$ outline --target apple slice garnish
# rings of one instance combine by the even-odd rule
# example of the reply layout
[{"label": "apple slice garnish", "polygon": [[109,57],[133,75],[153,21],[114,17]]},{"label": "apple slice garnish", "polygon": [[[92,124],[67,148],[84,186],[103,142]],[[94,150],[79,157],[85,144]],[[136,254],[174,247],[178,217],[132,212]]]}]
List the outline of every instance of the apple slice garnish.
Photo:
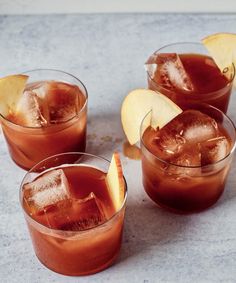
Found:
[{"label": "apple slice garnish", "polygon": [[124,131],[127,138],[130,144],[132,145],[136,143],[140,140],[140,127],[143,120],[145,116],[152,110],[152,113],[150,113],[150,119],[145,119],[146,124],[143,125],[143,129],[151,125],[155,130],[157,127],[161,128],[178,115],[183,111],[173,102],[170,99],[158,92],[146,89],[137,89],[130,92],[125,98],[122,104],[121,111],[121,120]]},{"label": "apple slice garnish", "polygon": [[109,189],[110,194],[113,201],[114,207],[117,212],[121,207],[123,203],[125,195],[125,185],[121,163],[119,155],[117,152],[113,153],[113,154],[106,178],[107,185]]},{"label": "apple slice garnish", "polygon": [[26,83],[28,79],[28,76],[24,75],[12,75],[0,79],[0,114],[4,116],[5,117],[9,114],[14,111],[19,100],[25,88]]},{"label": "apple slice garnish", "polygon": [[208,51],[221,71],[222,73],[227,68],[232,68],[232,62],[236,68],[236,34],[232,33],[218,33],[205,37],[202,41],[203,45],[205,46]]}]

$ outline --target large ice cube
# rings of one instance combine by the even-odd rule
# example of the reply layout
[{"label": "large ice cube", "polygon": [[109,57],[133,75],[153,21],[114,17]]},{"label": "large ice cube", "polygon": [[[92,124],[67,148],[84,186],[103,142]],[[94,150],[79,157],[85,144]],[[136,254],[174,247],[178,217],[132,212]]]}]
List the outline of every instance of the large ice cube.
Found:
[{"label": "large ice cube", "polygon": [[164,159],[174,155],[182,151],[183,147],[186,142],[184,138],[178,133],[174,131],[175,130],[168,126],[165,126],[159,131],[154,140],[154,146],[156,146],[160,149],[160,153]]},{"label": "large ice cube", "polygon": [[166,159],[177,154],[181,153],[185,146],[191,144],[202,142],[209,140],[209,139],[217,137],[218,133],[218,127],[216,121],[207,115],[196,110],[186,110],[177,116],[161,129],[157,134],[154,141],[155,145],[161,150],[163,156],[160,157]]},{"label": "large ice cube", "polygon": [[214,138],[207,141],[203,143],[201,143],[201,152],[202,158],[201,156],[202,161],[202,165],[206,165],[215,163],[221,160],[225,157],[226,157],[229,152],[230,146],[228,140],[223,136],[219,136],[221,137]]},{"label": "large ice cube", "polygon": [[47,103],[49,108],[50,118],[51,123],[58,123],[66,121],[72,118],[78,113],[80,106],[79,96],[80,92],[79,88],[75,85],[71,85],[66,83],[60,82],[50,82],[50,86],[48,90],[47,97]]},{"label": "large ice cube", "polygon": [[16,111],[15,115],[19,124],[23,126],[34,127],[40,127],[45,126],[48,124],[49,114],[47,106],[44,101],[44,100],[37,96],[34,92],[30,91],[25,91],[22,95],[16,107]]},{"label": "large ice cube", "polygon": [[199,144],[195,144],[190,146],[185,146],[183,150],[180,154],[174,156],[167,161],[174,165],[169,165],[167,169],[167,173],[174,175],[182,175],[180,176],[186,175],[193,176],[198,175],[201,173],[201,169],[196,167],[202,166],[201,165],[201,155],[200,148]]},{"label": "large ice cube", "polygon": [[55,169],[57,170],[52,170],[40,176],[32,182],[25,184],[23,189],[24,191],[24,200],[28,206],[31,213],[34,214],[41,212],[48,206],[69,198],[70,197],[68,181],[62,169]]},{"label": "large ice cube", "polygon": [[43,81],[41,82],[33,83],[27,86],[27,90],[29,90],[34,93],[35,93],[39,100],[43,101],[46,109],[45,110],[47,114],[47,121],[51,123],[58,123],[66,121],[74,117],[78,112],[81,107],[79,97],[80,99],[80,89],[75,85],[68,84],[63,82],[55,81]]},{"label": "large ice cube", "polygon": [[46,99],[46,96],[50,88],[50,81],[39,81],[39,82],[28,84],[26,90],[28,90],[34,92],[38,97],[42,99]]},{"label": "large ice cube", "polygon": [[182,123],[183,127],[183,136],[186,140],[188,143],[192,143],[203,142],[209,139],[210,139],[214,138],[218,136],[218,127],[217,123],[214,119],[207,115],[199,111],[195,110],[188,110],[181,113],[179,117]]},{"label": "large ice cube", "polygon": [[181,153],[173,158],[172,158],[170,162],[179,166],[191,167],[196,166],[201,166],[201,155],[200,151],[199,144],[196,144],[190,147],[185,147]]},{"label": "large ice cube", "polygon": [[104,213],[99,199],[95,195],[94,193],[90,193],[87,198],[81,199],[74,199],[64,200],[57,203],[51,206],[44,210],[47,221],[47,225],[51,228],[63,230],[68,231],[80,231],[88,229],[95,227],[104,222],[105,222],[106,218],[105,213]]},{"label": "large ice cube", "polygon": [[189,76],[185,70],[180,58],[176,53],[155,53],[148,60],[145,65],[148,72],[152,79],[164,87],[171,89],[179,89],[187,91],[193,91],[194,87]]}]

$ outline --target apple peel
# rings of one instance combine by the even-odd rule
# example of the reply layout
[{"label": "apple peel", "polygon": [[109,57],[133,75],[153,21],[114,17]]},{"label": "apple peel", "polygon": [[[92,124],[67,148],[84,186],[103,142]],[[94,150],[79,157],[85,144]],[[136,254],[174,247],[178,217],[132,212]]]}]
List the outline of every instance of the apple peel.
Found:
[{"label": "apple peel", "polygon": [[117,152],[114,152],[111,161],[106,178],[106,182],[109,189],[110,194],[113,201],[114,207],[117,213],[121,207],[123,203],[125,195],[125,185],[121,163],[119,155]]},{"label": "apple peel", "polygon": [[127,95],[122,104],[121,111],[121,120],[124,132],[130,144],[132,145],[136,143],[140,140],[140,127],[143,120],[146,115],[142,129],[144,130],[150,125],[156,129],[157,127],[161,128],[182,112],[182,109],[180,108],[173,102],[168,98],[159,92],[146,89],[137,89],[132,91]]}]

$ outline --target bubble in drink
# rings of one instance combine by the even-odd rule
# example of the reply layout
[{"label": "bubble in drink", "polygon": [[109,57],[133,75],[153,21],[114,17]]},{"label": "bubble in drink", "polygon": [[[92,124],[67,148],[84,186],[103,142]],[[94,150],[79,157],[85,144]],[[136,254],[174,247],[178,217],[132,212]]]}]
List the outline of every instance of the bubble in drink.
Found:
[{"label": "bubble in drink", "polygon": [[55,204],[60,201],[65,200],[70,198],[69,190],[69,186],[68,181],[62,169],[56,169],[58,170],[53,170],[46,173],[40,176],[32,182],[28,183],[24,185],[24,200],[28,207],[32,215],[40,213],[48,206]]},{"label": "bubble in drink", "polygon": [[175,53],[154,53],[145,64],[147,70],[152,79],[155,77],[155,81],[162,86],[169,89],[182,89],[186,91],[193,91],[194,87],[192,82],[183,65],[179,56]]},{"label": "bubble in drink", "polygon": [[54,229],[58,229],[68,231],[81,231],[95,227],[102,223],[106,221],[106,217],[104,212],[103,212],[101,204],[99,200],[92,191],[86,198],[82,199],[71,199],[63,200],[57,203],[47,207],[44,211],[47,221],[47,226]]}]

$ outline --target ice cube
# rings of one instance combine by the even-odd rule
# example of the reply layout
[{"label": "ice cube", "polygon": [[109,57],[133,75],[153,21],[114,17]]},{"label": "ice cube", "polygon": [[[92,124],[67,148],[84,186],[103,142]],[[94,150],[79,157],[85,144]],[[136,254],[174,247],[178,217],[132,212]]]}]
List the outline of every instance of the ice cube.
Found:
[{"label": "ice cube", "polygon": [[183,125],[182,130],[183,128],[183,136],[188,143],[192,143],[203,142],[209,139],[210,139],[214,138],[218,136],[218,127],[217,123],[214,119],[207,115],[199,111],[195,110],[188,110],[179,115],[179,119],[180,118]]},{"label": "ice cube", "polygon": [[154,140],[154,144],[160,149],[161,155],[160,157],[166,159],[177,154],[181,153],[185,146],[187,145],[205,141],[209,139],[217,137],[218,133],[218,127],[216,121],[207,115],[196,110],[186,110],[177,116],[157,132],[157,134]]},{"label": "ice cube", "polygon": [[202,165],[206,165],[215,163],[221,160],[226,157],[229,152],[230,145],[229,144],[228,140],[223,136],[219,136],[219,137],[211,139],[203,143],[201,143],[201,152],[202,158],[201,156],[202,164]]},{"label": "ice cube", "polygon": [[174,155],[180,152],[182,152],[181,151],[183,147],[186,142],[184,138],[178,133],[174,131],[175,130],[170,128],[172,127],[166,126],[161,129],[156,136],[153,142],[154,144],[154,146],[156,146],[160,149],[160,153],[164,159]]},{"label": "ice cube", "polygon": [[36,214],[41,212],[48,206],[56,203],[62,200],[68,199],[70,197],[68,181],[62,169],[56,169],[45,173],[32,182],[25,184],[23,189],[24,191],[24,199],[29,208],[29,209],[32,214]]},{"label": "ice cube", "polygon": [[80,92],[78,86],[65,83],[61,82],[51,82],[48,90],[47,97],[47,102],[49,109],[50,115],[50,119],[51,123],[58,123],[66,121],[72,118],[78,113],[80,106],[79,96]]},{"label": "ice cube", "polygon": [[201,155],[200,151],[199,144],[196,144],[190,147],[185,147],[181,153],[181,154],[178,155],[171,159],[171,163],[181,166],[189,166],[191,167],[196,166],[200,166],[201,164]]},{"label": "ice cube", "polygon": [[200,148],[199,144],[195,144],[190,146],[185,146],[180,154],[174,156],[168,160],[171,164],[175,164],[173,165],[169,165],[167,169],[168,173],[173,175],[187,175],[194,176],[201,173],[201,168],[200,170],[201,162],[201,155]]},{"label": "ice cube", "polygon": [[194,87],[192,82],[183,65],[179,56],[175,53],[154,53],[149,59],[146,64],[146,67],[151,77],[159,84],[169,89],[174,89],[178,88],[187,91],[193,91]]},{"label": "ice cube", "polygon": [[33,83],[28,85],[27,89],[36,94],[39,99],[44,102],[45,107],[45,111],[47,114],[47,121],[50,121],[50,123],[58,123],[66,121],[74,117],[78,112],[81,107],[79,97],[80,99],[80,90],[78,86],[56,81],[43,81],[41,82]]},{"label": "ice cube", "polygon": [[103,211],[100,201],[92,191],[86,198],[82,199],[74,199],[64,200],[57,203],[47,208],[44,212],[47,219],[48,226],[51,228],[63,230],[68,231],[80,231],[88,229],[95,227],[104,222],[105,222],[106,218],[105,214]]},{"label": "ice cube", "polygon": [[144,66],[146,71],[148,72],[149,76],[153,79],[155,78],[155,74],[157,70],[157,54],[153,53],[155,54],[151,55],[147,61]]},{"label": "ice cube", "polygon": [[48,92],[50,88],[50,81],[39,81],[39,82],[28,84],[26,90],[28,90],[34,92],[39,98],[44,99],[45,99]]},{"label": "ice cube", "polygon": [[22,95],[16,107],[16,111],[15,115],[18,123],[23,126],[34,127],[42,127],[47,125],[49,116],[48,110],[47,106],[42,99],[37,96],[34,92],[30,91],[25,91]]}]

